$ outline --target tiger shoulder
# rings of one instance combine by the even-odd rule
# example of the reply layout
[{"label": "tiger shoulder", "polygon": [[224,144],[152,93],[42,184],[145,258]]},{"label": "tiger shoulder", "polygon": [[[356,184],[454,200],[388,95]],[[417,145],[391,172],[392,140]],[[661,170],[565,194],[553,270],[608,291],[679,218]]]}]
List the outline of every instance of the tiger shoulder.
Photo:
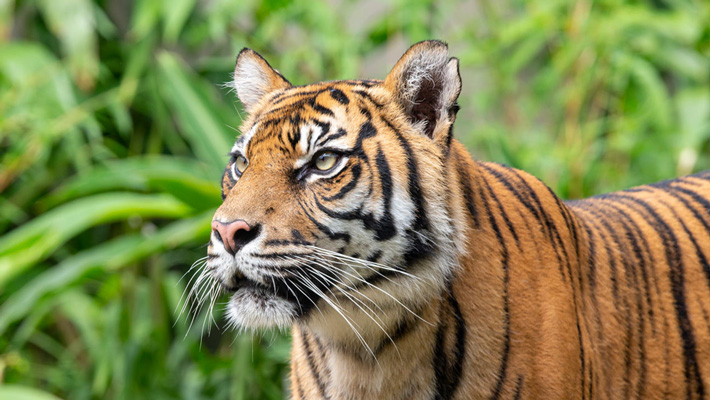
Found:
[{"label": "tiger shoulder", "polygon": [[238,56],[232,85],[247,113],[221,180],[223,203],[214,214],[203,279],[230,296],[226,312],[231,324],[241,329],[291,329],[292,335],[290,394],[294,399],[672,399],[710,398],[710,171],[576,201],[563,202],[540,180],[522,171],[494,163],[474,161],[453,134],[461,85],[457,58],[451,58],[444,42],[427,41],[412,45],[383,80],[344,80],[295,87],[253,50],[245,49]]}]

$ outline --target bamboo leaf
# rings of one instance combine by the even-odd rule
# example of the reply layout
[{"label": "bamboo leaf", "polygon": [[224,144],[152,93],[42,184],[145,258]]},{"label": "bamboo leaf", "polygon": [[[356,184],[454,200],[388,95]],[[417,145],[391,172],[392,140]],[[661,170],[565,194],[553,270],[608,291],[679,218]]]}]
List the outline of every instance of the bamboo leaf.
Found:
[{"label": "bamboo leaf", "polygon": [[60,398],[55,396],[50,393],[38,389],[17,385],[4,384],[0,386],[0,399],[25,400],[60,400]]},{"label": "bamboo leaf", "polygon": [[144,156],[107,162],[104,166],[95,168],[84,174],[74,177],[42,201],[42,207],[46,209],[73,199],[97,193],[116,190],[149,191],[162,191],[170,194],[197,209],[204,209],[218,205],[220,201],[219,175],[210,172],[205,164],[186,158],[155,156]]},{"label": "bamboo leaf", "polygon": [[148,237],[141,234],[125,235],[84,251],[68,258],[52,268],[47,270],[15,292],[0,306],[0,334],[6,331],[9,325],[24,317],[43,296],[66,287],[70,287],[89,272],[96,270],[101,270],[107,272],[113,272],[147,257],[156,252],[171,249],[189,243],[201,241],[206,241],[210,231],[210,222],[214,211],[210,210],[197,216],[177,221],[165,227]]},{"label": "bamboo leaf", "polygon": [[227,121],[223,121],[211,106],[215,102],[207,94],[205,88],[193,81],[185,66],[171,53],[164,51],[159,54],[158,59],[161,71],[162,85],[166,93],[165,99],[175,110],[174,116],[183,135],[190,144],[199,158],[216,170],[221,170],[227,159],[227,155],[232,144],[228,138],[236,135],[227,128]]},{"label": "bamboo leaf", "polygon": [[89,0],[65,0],[61,1],[43,0],[38,2],[50,28],[62,43],[63,49],[69,58],[69,67],[73,74],[77,85],[84,90],[92,89],[99,69],[97,38],[94,29],[96,23],[93,11],[93,3]]},{"label": "bamboo leaf", "polygon": [[197,0],[164,0],[165,4],[164,10],[166,11],[165,17],[164,34],[166,39],[171,42],[176,42],[191,12],[195,6]]},{"label": "bamboo leaf", "polygon": [[11,278],[47,256],[72,237],[91,226],[124,219],[131,216],[154,217],[183,217],[189,214],[191,209],[183,203],[168,195],[148,195],[128,193],[111,193],[97,195],[77,200],[54,209],[7,234],[0,239],[0,289]]}]

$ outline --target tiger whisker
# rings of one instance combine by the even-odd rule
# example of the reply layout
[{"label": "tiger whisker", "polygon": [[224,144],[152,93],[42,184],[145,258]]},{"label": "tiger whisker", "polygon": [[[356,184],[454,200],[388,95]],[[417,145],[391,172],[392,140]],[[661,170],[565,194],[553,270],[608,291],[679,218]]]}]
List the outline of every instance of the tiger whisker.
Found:
[{"label": "tiger whisker", "polygon": [[333,251],[314,246],[304,246],[316,252],[319,252],[331,257],[341,260],[348,261],[356,265],[348,264],[354,267],[359,266],[366,267],[374,271],[381,270],[398,273],[400,274],[416,280],[423,280],[419,277],[397,268],[392,267],[379,263],[357,258]]},{"label": "tiger whisker", "polygon": [[216,325],[216,322],[214,318],[214,307],[216,302],[218,298],[221,293],[221,286],[217,284],[213,284],[209,294],[209,299],[210,301],[205,318],[203,321],[202,329],[202,333],[204,333],[205,325],[207,325],[207,332],[208,336],[211,332],[212,325]]},{"label": "tiger whisker", "polygon": [[[327,273],[340,273],[341,278],[345,272],[337,268],[326,260],[317,259],[313,257],[304,258],[306,262],[312,263],[320,266],[326,269],[316,271],[322,276],[330,279],[330,280],[339,291],[344,292],[338,285],[339,283],[343,283],[342,280],[338,281],[335,276],[331,277],[328,277]],[[354,291],[358,295],[363,297],[369,301],[382,312],[384,313],[384,311],[377,303],[361,292],[355,289],[350,291]],[[345,288],[351,288],[346,283]],[[326,265],[322,263],[329,263]]]},{"label": "tiger whisker", "polygon": [[[399,354],[399,351],[396,344],[385,328],[380,323],[384,324],[384,322],[375,312],[375,311],[362,301],[344,291],[336,285],[333,285],[338,290],[379,327],[393,345]],[[323,278],[332,283],[337,284],[338,282],[334,277],[332,278],[328,277],[324,271],[314,270],[318,274],[314,274],[314,278]],[[384,312],[377,304],[366,296],[364,296],[379,308],[380,311]],[[337,299],[337,297],[328,289],[331,294]],[[363,307],[367,308],[366,311]],[[307,266],[309,264],[303,264]]]},{"label": "tiger whisker", "polygon": [[[191,284],[194,278],[201,274],[193,274],[187,283],[176,306],[175,312],[178,312],[178,307],[179,309],[182,303],[183,307],[179,312],[178,317],[180,317],[184,311],[185,303],[182,302],[184,298],[186,302],[189,297],[184,297],[191,292],[187,289],[192,287]],[[181,277],[176,284],[176,285],[191,271],[197,267],[204,268],[206,263],[207,255],[195,261],[191,266]]]},{"label": "tiger whisker", "polygon": [[356,275],[350,273],[342,269],[338,269],[339,272],[347,274],[352,277],[374,289],[379,291],[389,297],[406,310],[414,316],[420,320],[432,326],[434,325],[431,322],[427,321],[420,316],[405,305],[398,299],[396,298],[388,292],[379,287]]},{"label": "tiger whisker", "polygon": [[[350,291],[354,292],[359,296],[363,297],[369,301],[382,312],[386,312],[379,306],[379,304],[363,293],[355,288],[351,287],[346,284],[344,288]],[[331,268],[326,271],[318,271],[326,276],[326,272],[335,273],[339,273],[341,278],[348,273],[341,270],[331,265]],[[336,276],[332,277],[332,281],[336,283],[336,287],[339,291],[343,292],[343,288],[338,287],[337,283],[343,283],[342,280],[340,282],[336,281]],[[317,264],[323,266],[319,261],[315,260],[309,261]]]},{"label": "tiger whisker", "polygon": [[193,325],[195,320],[207,298],[217,284],[216,280],[211,275],[208,269],[203,269],[197,278],[194,285],[190,291],[187,299],[191,298],[195,299],[191,303],[189,310],[193,314],[185,334],[185,338],[188,335]]},{"label": "tiger whisker", "polygon": [[366,342],[360,333],[354,325],[359,325],[354,321],[353,321],[344,314],[345,310],[341,309],[326,297],[324,293],[320,290],[309,280],[304,276],[297,271],[295,271],[295,274],[300,277],[301,281],[313,292],[318,295],[321,299],[330,305],[346,322],[353,331],[361,343],[372,356],[379,366],[379,362],[376,356],[370,347]]},{"label": "tiger whisker", "polygon": [[[296,267],[301,271],[306,272],[303,267],[308,267],[309,265],[307,262],[303,261],[297,261],[295,257],[294,260],[297,264],[300,264]],[[338,305],[341,306],[340,302],[336,295],[329,289],[331,288],[327,288],[328,291],[332,296],[335,301],[338,302]],[[322,272],[322,271],[321,271],[314,270],[309,272],[315,272],[318,274],[312,274],[317,279]]]},{"label": "tiger whisker", "polygon": [[[304,297],[308,299],[314,306],[316,308],[323,318],[325,318],[323,312],[322,314],[322,310],[318,307],[317,303],[310,298],[298,285],[294,283],[294,287],[301,293],[302,293]],[[305,279],[303,277],[299,275],[300,280],[301,279]],[[293,297],[298,298],[295,294],[295,292]],[[288,280],[284,279],[284,283]]]}]

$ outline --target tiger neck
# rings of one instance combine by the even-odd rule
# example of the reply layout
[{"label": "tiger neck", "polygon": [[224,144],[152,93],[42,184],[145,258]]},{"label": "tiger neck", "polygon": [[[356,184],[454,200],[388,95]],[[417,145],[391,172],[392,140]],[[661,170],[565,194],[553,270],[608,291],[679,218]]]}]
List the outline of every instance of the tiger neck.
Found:
[{"label": "tiger neck", "polygon": [[[463,238],[456,246],[457,257],[451,266],[450,274],[436,291],[425,297],[418,308],[386,310],[384,326],[372,323],[360,332],[360,339],[356,338],[351,327],[335,324],[316,327],[297,324],[293,330],[292,385],[295,398],[429,398],[442,393],[454,394],[464,380],[474,380],[477,384],[467,392],[471,398],[488,397],[499,384],[501,360],[507,360],[511,337],[511,305],[508,298],[510,256],[518,243],[501,205],[514,196],[511,185],[533,185],[538,190],[546,188],[539,180],[504,167],[473,161],[460,143],[454,141],[447,159],[448,206],[455,238]],[[544,237],[534,238],[541,233],[527,227],[530,240],[544,241]],[[552,197],[561,211],[569,211],[557,198]],[[578,224],[570,212],[569,217],[572,224]],[[511,176],[502,176],[502,169]]]},{"label": "tiger neck", "polygon": [[[382,399],[389,398],[430,399],[433,395],[427,391],[428,385],[435,377],[434,364],[437,349],[432,340],[445,322],[440,319],[448,313],[449,302],[436,299],[416,311],[417,316],[401,314],[383,327],[379,334],[374,331],[360,333],[363,342],[337,339],[332,334],[297,323],[293,329],[293,347],[291,363],[292,396],[296,399],[323,398],[337,399],[342,398]],[[419,381],[422,390],[413,390]]]},{"label": "tiger neck", "polygon": [[[381,398],[432,398],[435,393],[453,393],[460,383],[468,336],[465,321],[468,317],[479,318],[492,334],[499,336],[504,317],[498,301],[489,300],[499,296],[501,278],[500,263],[488,251],[489,244],[497,239],[491,229],[482,229],[484,212],[478,189],[481,178],[476,164],[459,143],[454,141],[447,159],[448,181],[452,184],[447,192],[450,216],[453,223],[456,257],[450,261],[450,275],[442,278],[436,289],[405,309],[400,306],[382,310],[387,317],[376,322],[365,318],[359,320],[358,329],[342,324],[296,324],[293,329],[293,347],[291,365],[292,395],[296,398],[353,398]],[[475,268],[493,268],[483,274],[484,279],[460,279]],[[495,352],[485,344],[474,351],[484,360]],[[471,294],[486,297],[472,300],[479,309],[470,311]],[[496,341],[481,336],[480,343],[498,345]],[[487,330],[477,329],[477,335]],[[354,307],[350,312],[358,313]]]}]

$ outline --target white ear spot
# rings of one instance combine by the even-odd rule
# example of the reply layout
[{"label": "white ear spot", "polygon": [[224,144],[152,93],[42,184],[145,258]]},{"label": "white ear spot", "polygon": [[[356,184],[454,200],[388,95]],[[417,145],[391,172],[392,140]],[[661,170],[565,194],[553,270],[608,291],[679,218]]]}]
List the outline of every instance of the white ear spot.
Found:
[{"label": "white ear spot", "polygon": [[251,112],[256,104],[267,94],[277,90],[285,89],[291,86],[289,82],[277,71],[270,66],[259,54],[250,49],[245,48],[238,55],[234,73],[233,86],[241,103],[243,104],[247,112]]}]

